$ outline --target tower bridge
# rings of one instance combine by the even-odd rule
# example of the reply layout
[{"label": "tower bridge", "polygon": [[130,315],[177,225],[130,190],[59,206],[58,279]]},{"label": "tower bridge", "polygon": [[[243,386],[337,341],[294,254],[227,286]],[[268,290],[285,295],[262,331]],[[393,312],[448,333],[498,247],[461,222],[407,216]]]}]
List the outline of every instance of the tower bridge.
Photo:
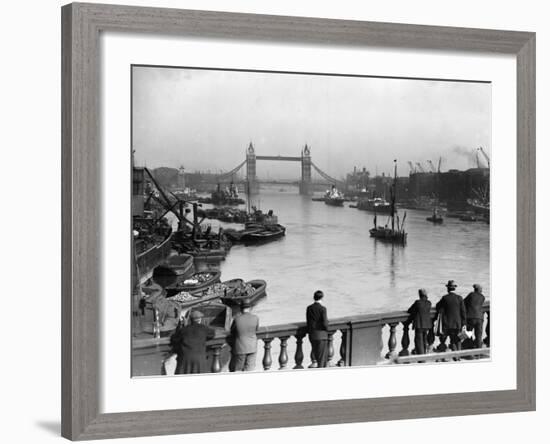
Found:
[{"label": "tower bridge", "polygon": [[300,194],[308,195],[312,194],[316,184],[312,180],[312,169],[316,171],[326,182],[326,184],[331,184],[341,187],[345,186],[343,182],[330,176],[315,165],[312,160],[310,147],[306,144],[302,150],[300,156],[262,155],[257,155],[251,141],[246,152],[246,157],[244,161],[231,170],[217,175],[218,182],[222,182],[228,180],[238,181],[233,180],[235,175],[241,168],[245,167],[246,171],[246,182],[249,194],[258,194],[260,183],[278,183],[281,181],[260,181],[257,176],[256,171],[256,167],[257,161],[276,161],[297,162],[301,162],[301,176],[298,183]]}]

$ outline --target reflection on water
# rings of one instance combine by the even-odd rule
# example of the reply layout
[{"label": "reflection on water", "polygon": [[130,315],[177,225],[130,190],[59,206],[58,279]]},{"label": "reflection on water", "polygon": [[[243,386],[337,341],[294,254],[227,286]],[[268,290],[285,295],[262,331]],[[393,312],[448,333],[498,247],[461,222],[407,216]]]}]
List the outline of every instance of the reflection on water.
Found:
[{"label": "reflection on water", "polygon": [[[484,288],[484,293],[489,297],[489,225],[482,223],[470,223],[448,218],[440,226],[426,222],[427,212],[407,210],[406,229],[409,233],[406,247],[382,243],[370,237],[368,231],[373,223],[373,214],[348,207],[333,207],[296,193],[262,189],[256,200],[264,211],[271,209],[278,215],[280,223],[287,227],[286,237],[269,244],[258,246],[234,246],[221,267],[223,280],[237,277],[266,279],[268,296],[255,307],[263,325],[305,320],[305,308],[311,301],[314,290],[324,290],[329,317],[336,317],[374,312],[407,309],[417,295],[418,287],[427,288],[431,301],[437,301],[444,292],[444,284],[450,279],[456,280],[459,285],[457,292],[465,296],[471,289],[472,283],[480,283]],[[379,223],[383,223],[385,216],[378,216]],[[213,226],[219,225],[218,221],[212,221]]]}]

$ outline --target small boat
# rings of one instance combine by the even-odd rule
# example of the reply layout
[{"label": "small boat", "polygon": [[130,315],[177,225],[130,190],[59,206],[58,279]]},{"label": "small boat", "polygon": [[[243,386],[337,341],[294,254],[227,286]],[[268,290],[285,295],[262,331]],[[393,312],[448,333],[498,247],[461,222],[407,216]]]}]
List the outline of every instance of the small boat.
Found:
[{"label": "small boat", "polygon": [[460,222],[461,221],[470,222],[475,222],[479,219],[474,215],[470,214],[466,214],[459,217]]},{"label": "small boat", "polygon": [[256,280],[252,280],[242,284],[233,292],[221,298],[222,302],[227,305],[232,306],[240,305],[244,299],[249,299],[251,304],[254,305],[262,298],[266,296],[266,281],[258,279]]},{"label": "small boat", "polygon": [[392,208],[391,203],[387,202],[385,199],[377,197],[378,198],[372,198],[362,199],[358,201],[357,208],[360,210],[373,211],[379,214],[389,214]]},{"label": "small boat", "polygon": [[324,200],[325,204],[333,206],[343,206],[345,200],[343,195],[338,191],[334,185],[332,185],[331,191],[327,191],[326,196],[325,194]]},{"label": "small boat", "polygon": [[179,279],[184,278],[190,276],[194,273],[194,266],[193,257],[188,254],[180,254],[178,255],[170,256],[166,261],[165,265],[173,270],[177,275]]},{"label": "small boat", "polygon": [[438,215],[434,216],[434,215],[431,216],[426,218],[426,220],[435,224],[438,224],[443,223],[443,217]]},{"label": "small boat", "polygon": [[232,182],[229,187],[222,191],[220,184],[217,185],[217,190],[211,193],[211,198],[210,202],[215,205],[236,205],[243,204],[246,202],[238,196],[237,188]]},{"label": "small boat", "polygon": [[227,238],[233,242],[240,242],[243,236],[247,234],[257,233],[265,229],[263,225],[259,224],[251,223],[248,227],[242,230],[228,229],[225,230],[224,233]]},{"label": "small boat", "polygon": [[434,209],[433,212],[432,216],[426,218],[426,220],[435,224],[438,224],[443,223],[443,217],[437,213],[436,209]]},{"label": "small boat", "polygon": [[257,231],[252,231],[242,235],[240,240],[246,244],[257,244],[269,242],[280,238],[285,236],[286,228],[283,226],[278,224],[276,225],[266,226],[261,229]]},{"label": "small boat", "polygon": [[228,295],[230,296],[239,290],[244,285],[244,281],[241,279],[234,279],[218,283],[214,283],[207,287],[191,292],[182,291],[173,296],[168,299],[169,301],[177,303],[180,309],[218,300],[222,297]]},{"label": "small boat", "polygon": [[202,272],[197,272],[185,279],[177,282],[173,285],[166,288],[168,298],[182,292],[194,292],[205,288],[220,281],[221,271],[200,271]]},{"label": "small boat", "polygon": [[312,201],[323,202],[325,201],[325,197],[324,196],[322,197],[314,197],[311,199]]}]

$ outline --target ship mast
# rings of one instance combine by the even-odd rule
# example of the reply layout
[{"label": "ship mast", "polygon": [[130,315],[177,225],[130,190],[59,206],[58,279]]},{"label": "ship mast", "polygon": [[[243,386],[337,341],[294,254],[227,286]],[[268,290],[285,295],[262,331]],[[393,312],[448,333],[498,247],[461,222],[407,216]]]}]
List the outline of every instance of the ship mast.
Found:
[{"label": "ship mast", "polygon": [[391,202],[391,224],[392,232],[394,231],[395,219],[395,213],[396,193],[396,189],[397,167],[397,161],[398,160],[394,159],[394,179],[392,187]]}]

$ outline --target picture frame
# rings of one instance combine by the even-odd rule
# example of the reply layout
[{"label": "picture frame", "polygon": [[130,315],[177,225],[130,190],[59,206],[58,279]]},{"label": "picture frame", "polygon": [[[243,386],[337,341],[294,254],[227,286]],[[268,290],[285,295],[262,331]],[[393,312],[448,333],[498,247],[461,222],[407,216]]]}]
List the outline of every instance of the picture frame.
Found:
[{"label": "picture frame", "polygon": [[[535,410],[535,37],[535,33],[310,18],[76,3],[62,7],[62,436],[76,440],[314,425]],[[101,247],[100,230],[100,186],[101,182],[99,72],[101,52],[98,35],[105,31],[163,34],[270,42],[311,43],[336,47],[355,47],[370,46],[514,55],[517,68],[517,386],[515,390],[359,399],[120,413],[101,413],[99,408],[100,264]]]}]

